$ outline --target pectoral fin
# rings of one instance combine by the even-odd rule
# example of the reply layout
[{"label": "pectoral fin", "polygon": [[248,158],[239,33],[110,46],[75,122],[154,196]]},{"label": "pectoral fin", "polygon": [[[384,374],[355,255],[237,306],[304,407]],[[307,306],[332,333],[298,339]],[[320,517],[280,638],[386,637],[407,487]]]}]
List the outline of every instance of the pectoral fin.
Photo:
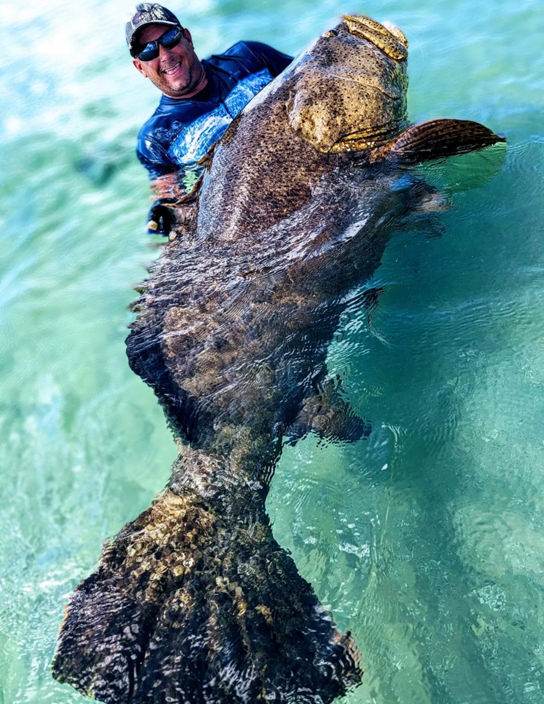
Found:
[{"label": "pectoral fin", "polygon": [[289,434],[293,443],[308,432],[312,431],[323,437],[334,441],[355,442],[362,437],[367,437],[371,431],[371,425],[369,421],[356,415],[348,402],[342,396],[338,385],[330,378],[316,393],[307,397],[294,423],[289,430]]},{"label": "pectoral fin", "polygon": [[449,119],[438,119],[410,126],[406,129],[394,140],[385,146],[374,150],[371,156],[371,161],[376,161],[381,158],[386,158],[402,164],[411,165],[423,162],[478,150],[499,142],[506,142],[505,138],[498,135],[483,125],[473,121]]}]

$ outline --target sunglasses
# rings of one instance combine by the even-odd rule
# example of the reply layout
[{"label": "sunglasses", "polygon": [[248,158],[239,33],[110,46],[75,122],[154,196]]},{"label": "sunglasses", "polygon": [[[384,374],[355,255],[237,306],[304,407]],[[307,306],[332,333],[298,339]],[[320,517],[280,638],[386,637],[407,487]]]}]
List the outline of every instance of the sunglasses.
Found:
[{"label": "sunglasses", "polygon": [[135,55],[136,58],[144,62],[151,61],[159,56],[159,44],[163,46],[166,49],[171,49],[177,45],[184,36],[182,28],[178,27],[175,27],[164,34],[156,40],[149,42],[139,51]]}]

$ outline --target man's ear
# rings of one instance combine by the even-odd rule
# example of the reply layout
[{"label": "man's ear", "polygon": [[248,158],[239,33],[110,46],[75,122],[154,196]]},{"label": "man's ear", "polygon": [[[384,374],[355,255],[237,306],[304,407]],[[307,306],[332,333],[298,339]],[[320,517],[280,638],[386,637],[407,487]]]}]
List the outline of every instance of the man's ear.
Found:
[{"label": "man's ear", "polygon": [[148,77],[147,76],[143,68],[142,64],[138,59],[134,58],[133,57],[132,62],[133,64],[140,73],[146,77]]},{"label": "man's ear", "polygon": [[191,35],[190,31],[186,28],[183,28],[183,33],[187,41],[193,46],[192,38]]}]

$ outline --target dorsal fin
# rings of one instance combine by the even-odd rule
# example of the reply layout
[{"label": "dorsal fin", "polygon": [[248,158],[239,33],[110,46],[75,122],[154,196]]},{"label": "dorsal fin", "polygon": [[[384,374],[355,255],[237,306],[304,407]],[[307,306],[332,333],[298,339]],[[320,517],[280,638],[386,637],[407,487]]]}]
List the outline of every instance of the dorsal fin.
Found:
[{"label": "dorsal fin", "polygon": [[404,164],[409,165],[478,150],[498,142],[506,142],[505,138],[496,134],[492,130],[477,122],[467,120],[445,119],[437,119],[410,126],[388,144],[372,151],[371,156],[371,161],[375,161],[385,158]]}]

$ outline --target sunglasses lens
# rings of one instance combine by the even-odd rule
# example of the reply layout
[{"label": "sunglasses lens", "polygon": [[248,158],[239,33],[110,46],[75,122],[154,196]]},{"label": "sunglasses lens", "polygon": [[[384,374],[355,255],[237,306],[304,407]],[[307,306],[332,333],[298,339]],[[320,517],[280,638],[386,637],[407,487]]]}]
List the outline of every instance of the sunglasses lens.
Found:
[{"label": "sunglasses lens", "polygon": [[162,46],[167,49],[171,49],[178,44],[182,37],[182,33],[180,29],[174,28],[163,35],[159,40]]},{"label": "sunglasses lens", "polygon": [[179,43],[183,35],[181,28],[174,28],[164,34],[157,40],[152,41],[146,44],[144,48],[136,55],[138,59],[145,62],[155,59],[159,54],[159,42],[165,49],[171,49]]},{"label": "sunglasses lens", "polygon": [[155,59],[159,54],[158,43],[155,41],[150,42],[138,53],[137,58],[142,61],[146,62]]}]

